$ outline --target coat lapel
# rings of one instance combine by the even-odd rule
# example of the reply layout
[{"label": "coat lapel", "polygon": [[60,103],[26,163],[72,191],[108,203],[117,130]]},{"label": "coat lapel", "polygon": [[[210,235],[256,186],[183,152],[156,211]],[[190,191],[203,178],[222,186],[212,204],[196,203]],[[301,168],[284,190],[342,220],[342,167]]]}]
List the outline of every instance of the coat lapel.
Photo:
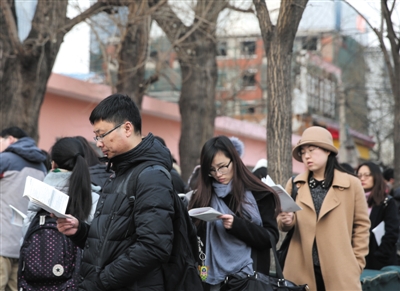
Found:
[{"label": "coat lapel", "polygon": [[325,215],[335,208],[340,205],[340,200],[338,196],[339,195],[346,189],[350,187],[350,181],[348,177],[348,175],[335,169],[334,174],[334,178],[332,184],[332,185],[329,189],[327,194],[322,204],[322,206],[319,214],[318,221],[322,219]]},{"label": "coat lapel", "polygon": [[302,204],[307,206],[315,212],[314,204],[312,198],[310,194],[310,189],[308,183],[308,176],[309,172],[307,170],[307,172],[300,174],[296,177],[295,176],[294,182],[295,184],[300,183],[301,185],[298,189],[298,195],[296,201],[297,203],[297,201]]}]

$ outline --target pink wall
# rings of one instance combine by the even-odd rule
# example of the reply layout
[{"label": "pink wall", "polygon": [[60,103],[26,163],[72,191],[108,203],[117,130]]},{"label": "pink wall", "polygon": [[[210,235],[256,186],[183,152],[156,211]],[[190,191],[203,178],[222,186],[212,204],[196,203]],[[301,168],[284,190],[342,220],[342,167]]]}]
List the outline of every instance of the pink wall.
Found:
[{"label": "pink wall", "polygon": [[[88,119],[93,108],[104,98],[111,94],[110,88],[104,85],[88,83],[53,73],[48,83],[47,90],[40,114],[39,121],[39,147],[48,151],[58,137],[74,136],[79,135],[84,136],[91,143],[93,136],[92,127]],[[170,103],[146,96],[142,105],[142,134],[146,135],[150,132],[163,138],[175,159],[179,160],[180,117],[178,105],[174,103]],[[259,159],[266,158],[266,131],[264,127],[256,124],[227,117],[217,117],[215,124],[215,135],[237,136],[244,144],[245,148],[243,160],[247,166],[253,167]],[[293,172],[298,173],[304,170],[303,164],[293,160]],[[297,144],[300,136],[292,135],[292,145]]]}]

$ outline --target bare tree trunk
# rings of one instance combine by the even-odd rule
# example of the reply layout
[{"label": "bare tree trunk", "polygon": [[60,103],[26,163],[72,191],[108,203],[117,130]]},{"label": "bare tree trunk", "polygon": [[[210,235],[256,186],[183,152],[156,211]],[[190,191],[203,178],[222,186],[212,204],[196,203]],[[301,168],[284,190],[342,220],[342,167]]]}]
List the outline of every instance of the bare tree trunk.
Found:
[{"label": "bare tree trunk", "polygon": [[215,43],[213,41],[200,38],[197,41],[196,52],[196,56],[193,62],[187,62],[180,58],[181,70],[183,79],[179,103],[181,118],[181,136],[179,144],[180,159],[180,165],[182,169],[182,178],[186,181],[189,177],[194,167],[199,161],[201,149],[204,143],[213,136],[214,131],[215,111],[215,90],[217,79],[217,69]]},{"label": "bare tree trunk", "polygon": [[278,21],[276,25],[272,24],[265,0],[253,0],[256,9],[267,58],[267,108],[268,112],[267,121],[267,141],[268,165],[268,172],[272,179],[283,185],[292,174],[291,140],[292,132],[292,116],[291,63],[293,42],[304,10],[308,0],[300,0],[302,1],[290,0],[282,1],[280,7]]},{"label": "bare tree trunk", "polygon": [[139,108],[141,108],[143,97],[148,85],[157,80],[157,77],[153,77],[145,81],[145,65],[147,58],[148,48],[150,33],[151,17],[148,13],[148,2],[139,0],[132,2],[129,6],[128,24],[126,26],[125,31],[122,37],[118,57],[118,79],[116,87],[118,92],[128,94],[136,102]]},{"label": "bare tree trunk", "polygon": [[182,179],[187,180],[199,159],[202,146],[214,134],[215,110],[215,89],[218,76],[217,72],[216,53],[216,24],[219,13],[225,8],[227,8],[227,1],[217,0],[200,0],[196,2],[195,13],[195,19],[193,23],[190,27],[185,26],[170,7],[168,3],[163,4],[153,15],[153,17],[164,31],[175,50],[181,67],[182,88],[179,102],[181,117],[181,135],[179,144],[180,160],[182,172]]},{"label": "bare tree trunk", "polygon": [[1,90],[0,99],[0,128],[12,126],[18,126],[25,130],[33,139],[38,140],[38,119],[46,88],[55,60],[65,34],[76,24],[100,10],[105,4],[97,3],[73,19],[66,18],[68,0],[60,0],[54,1],[38,0],[36,12],[32,21],[32,28],[26,40],[22,44],[18,38],[17,21],[14,0],[0,1],[0,86]]}]

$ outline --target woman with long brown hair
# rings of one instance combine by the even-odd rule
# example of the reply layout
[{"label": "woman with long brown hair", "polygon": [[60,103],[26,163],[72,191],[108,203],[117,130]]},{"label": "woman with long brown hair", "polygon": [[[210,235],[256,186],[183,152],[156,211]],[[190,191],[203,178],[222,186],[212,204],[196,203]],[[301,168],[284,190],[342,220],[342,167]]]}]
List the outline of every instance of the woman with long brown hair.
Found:
[{"label": "woman with long brown hair", "polygon": [[[399,234],[399,223],[396,202],[392,197],[388,195],[387,187],[380,169],[377,165],[371,162],[365,162],[358,167],[357,174],[364,190],[369,210],[369,215],[371,223],[369,246],[369,253],[366,257],[366,268],[378,270],[385,266],[398,264],[397,259],[397,248],[396,244]],[[384,225],[384,234],[382,237],[376,236],[373,230],[378,227],[383,221]],[[380,243],[377,242],[377,237],[380,238]]]},{"label": "woman with long brown hair", "polygon": [[[204,246],[202,250],[205,256],[200,264],[208,268],[202,274],[205,281],[205,290],[220,290],[221,284],[228,276],[233,274],[241,276],[252,275],[256,271],[265,274],[269,274],[270,257],[269,253],[271,247],[270,234],[278,241],[279,233],[277,227],[276,216],[280,208],[279,198],[271,189],[250,172],[243,163],[230,139],[225,136],[217,136],[207,141],[201,151],[200,173],[198,186],[190,201],[189,209],[210,206],[223,214],[219,220],[206,222],[197,220],[198,234]],[[257,263],[254,262],[252,258],[256,258]]]}]

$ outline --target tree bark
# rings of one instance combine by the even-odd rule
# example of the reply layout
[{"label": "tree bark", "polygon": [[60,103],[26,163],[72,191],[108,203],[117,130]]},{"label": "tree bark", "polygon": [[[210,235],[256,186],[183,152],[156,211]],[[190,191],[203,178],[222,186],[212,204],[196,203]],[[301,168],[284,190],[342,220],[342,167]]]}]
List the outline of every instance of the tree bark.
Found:
[{"label": "tree bark", "polygon": [[274,181],[281,184],[285,184],[287,180],[292,174],[292,157],[291,153],[292,149],[291,139],[292,135],[292,107],[291,68],[292,48],[296,32],[304,10],[308,0],[303,0],[299,1],[293,0],[282,1],[280,7],[278,20],[276,25],[272,24],[265,0],[253,0],[256,10],[263,39],[267,60],[267,144],[268,166],[268,173]]},{"label": "tree bark", "polygon": [[[216,26],[218,15],[229,4],[224,0],[198,0],[194,10],[196,18],[190,27],[185,26],[166,2],[152,16],[164,31],[175,50],[181,67],[182,88],[179,103],[181,118],[181,135],[179,144],[180,164],[182,171],[182,177],[186,182],[194,167],[198,163],[202,146],[214,134],[215,110],[215,90],[218,76],[216,58]],[[150,1],[154,6],[155,1]]]},{"label": "tree bark", "polygon": [[18,37],[17,22],[14,0],[1,1],[0,12],[0,51],[1,55],[0,62],[0,128],[5,128],[11,126],[18,126],[26,131],[29,136],[38,141],[38,121],[40,110],[44,97],[48,80],[58,52],[65,34],[76,24],[88,17],[100,11],[105,4],[97,3],[73,19],[66,18],[68,0],[49,1],[45,0],[38,0],[36,11],[32,23],[32,28],[27,38],[21,43]]},{"label": "tree bark", "polygon": [[139,108],[141,108],[143,97],[148,85],[155,81],[158,77],[155,77],[145,80],[145,65],[147,58],[148,48],[150,33],[151,17],[148,13],[148,5],[147,1],[134,1],[129,4],[129,8],[128,23],[123,34],[118,55],[118,78],[116,87],[118,92],[126,94],[130,96],[135,101]]}]

